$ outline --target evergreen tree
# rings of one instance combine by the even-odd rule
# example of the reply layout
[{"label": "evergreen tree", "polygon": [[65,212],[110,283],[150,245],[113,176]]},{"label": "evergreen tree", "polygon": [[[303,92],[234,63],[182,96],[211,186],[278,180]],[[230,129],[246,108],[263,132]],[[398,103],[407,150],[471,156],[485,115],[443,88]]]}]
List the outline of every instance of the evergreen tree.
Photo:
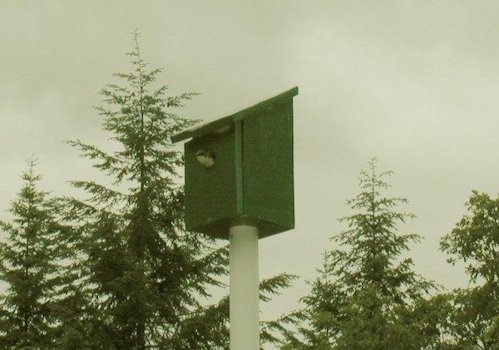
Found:
[{"label": "evergreen tree", "polygon": [[143,349],[150,344],[165,348],[181,348],[172,343],[182,329],[182,321],[193,312],[199,312],[201,306],[196,297],[207,296],[205,289],[207,285],[219,285],[217,277],[225,272],[225,249],[212,250],[211,242],[198,235],[185,232],[182,223],[183,197],[177,182],[177,169],[182,163],[181,154],[171,149],[170,136],[191,125],[191,121],[177,116],[172,111],[196,95],[192,93],[166,97],[167,86],[153,87],[161,69],[149,70],[141,55],[135,33],[135,49],[129,53],[133,70],[129,73],[114,74],[125,84],[110,84],[100,92],[106,100],[97,110],[104,120],[103,127],[120,146],[119,150],[109,153],[79,141],[69,142],[80,150],[84,156],[96,160],[94,165],[112,178],[114,186],[105,186],[92,181],[74,181],[73,185],[90,193],[88,201],[71,200],[73,210],[79,210],[80,218],[84,218],[81,247],[85,263],[81,269],[88,275],[83,287],[93,298],[91,304],[93,324],[91,329],[94,346],[124,349]]},{"label": "evergreen tree", "polygon": [[6,241],[0,244],[0,254],[2,258],[0,266],[0,280],[7,283],[7,290],[1,298],[2,302],[0,337],[0,348],[22,348],[26,347],[47,348],[52,344],[52,331],[56,323],[53,307],[55,299],[56,288],[58,284],[58,268],[57,261],[61,258],[54,242],[63,227],[57,223],[56,216],[57,209],[53,200],[47,198],[47,193],[40,191],[37,187],[42,176],[35,174],[35,162],[32,158],[29,162],[29,169],[22,174],[23,185],[16,199],[12,203],[10,210],[14,218],[11,223],[0,221],[0,228],[6,236]]},{"label": "evergreen tree", "polygon": [[449,261],[453,264],[460,260],[466,264],[466,271],[470,279],[470,288],[453,290],[453,311],[451,315],[450,332],[454,338],[457,348],[476,349],[499,349],[499,196],[495,199],[484,193],[474,191],[466,204],[468,212],[455,226],[453,230],[441,239],[441,249],[451,255]]},{"label": "evergreen tree", "polygon": [[[412,269],[412,259],[401,257],[402,253],[408,250],[408,245],[420,239],[417,234],[400,234],[395,227],[413,217],[412,214],[398,211],[397,206],[406,203],[407,199],[385,197],[382,192],[389,186],[385,179],[391,172],[378,172],[376,159],[369,162],[369,170],[360,172],[360,194],[346,202],[356,213],[340,220],[347,223],[348,229],[331,239],[341,247],[325,252],[319,277],[311,284],[312,288],[310,294],[301,299],[306,307],[290,317],[298,326],[298,334],[286,334],[287,342],[285,349],[341,349],[358,350],[420,349],[429,343],[430,334],[420,327],[435,326],[431,320],[420,319],[419,323],[407,323],[410,314],[414,318],[411,309],[416,307],[417,303],[424,303],[424,296],[436,286],[416,274]],[[438,337],[438,328],[430,337]]]},{"label": "evergreen tree", "polygon": [[[184,93],[178,96],[167,96],[167,86],[155,84],[161,69],[149,69],[139,52],[138,33],[134,33],[135,46],[130,55],[132,68],[131,72],[114,74],[122,82],[108,85],[101,91],[104,101],[96,110],[103,118],[103,128],[110,134],[118,149],[111,153],[77,140],[69,143],[81,151],[83,156],[92,159],[95,167],[109,176],[113,184],[108,186],[92,181],[74,181],[73,185],[86,191],[91,196],[86,200],[68,199],[66,207],[72,217],[77,216],[79,225],[80,273],[83,277],[75,283],[89,302],[85,312],[90,319],[86,328],[93,347],[111,349],[145,349],[148,345],[166,349],[205,349],[228,348],[228,298],[209,306],[204,305],[209,295],[207,288],[221,286],[220,278],[227,273],[227,247],[218,247],[214,241],[206,236],[185,231],[183,223],[183,193],[179,182],[178,170],[183,164],[181,153],[173,149],[170,139],[173,134],[193,125],[193,121],[178,116],[173,112],[193,97],[195,93]],[[264,283],[262,291],[269,293],[289,284],[291,276],[284,274]]]}]

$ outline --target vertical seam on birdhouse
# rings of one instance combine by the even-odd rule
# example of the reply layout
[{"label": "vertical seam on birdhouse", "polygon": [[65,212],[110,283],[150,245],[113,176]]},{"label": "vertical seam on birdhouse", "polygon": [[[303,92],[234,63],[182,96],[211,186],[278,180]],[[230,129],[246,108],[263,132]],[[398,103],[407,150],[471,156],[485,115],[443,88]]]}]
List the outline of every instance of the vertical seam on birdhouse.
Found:
[{"label": "vertical seam on birdhouse", "polygon": [[298,93],[298,89],[296,86],[295,90],[295,94],[291,98],[290,104],[291,108],[290,114],[291,132],[291,174],[292,179],[291,184],[291,188],[292,194],[291,198],[292,214],[292,227],[295,228],[295,198],[294,194],[295,188],[294,165],[295,162],[294,157],[294,142],[295,144],[294,137],[295,139],[294,130],[294,97]]},{"label": "vertical seam on birdhouse", "polygon": [[236,211],[239,215],[243,214],[243,168],[243,148],[242,121],[236,121],[235,124],[234,134],[235,146],[235,166],[236,188]]}]

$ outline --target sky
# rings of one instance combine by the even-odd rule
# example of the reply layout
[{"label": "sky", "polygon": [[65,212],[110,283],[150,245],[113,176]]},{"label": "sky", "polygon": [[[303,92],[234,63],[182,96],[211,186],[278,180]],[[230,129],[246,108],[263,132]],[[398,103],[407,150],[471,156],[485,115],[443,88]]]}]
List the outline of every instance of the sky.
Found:
[{"label": "sky", "polygon": [[98,178],[99,174],[63,140],[80,139],[107,149],[109,136],[102,131],[100,118],[92,107],[100,104],[99,90],[112,81],[112,73],[129,69],[127,53],[133,46],[131,31],[140,30],[143,56],[153,67],[164,67],[160,80],[168,85],[172,94],[190,90],[201,93],[179,113],[184,116],[210,122],[298,85],[300,93],[294,98],[295,122],[295,179],[296,229],[260,241],[260,278],[266,278],[285,271],[301,276],[294,286],[261,308],[261,319],[271,319],[299,306],[299,298],[310,290],[304,281],[316,278],[323,250],[336,248],[328,238],[346,228],[337,219],[350,213],[345,201],[358,193],[358,175],[372,157],[378,157],[380,169],[393,169],[389,194],[408,198],[409,202],[403,209],[415,213],[417,218],[400,227],[401,232],[419,233],[425,239],[407,254],[413,258],[416,271],[450,289],[468,285],[462,266],[449,266],[438,242],[466,212],[464,204],[473,189],[495,196],[499,191],[499,136],[499,3],[495,1],[339,1],[335,0],[211,1],[24,1],[4,0],[0,1],[0,219],[9,218],[6,211],[21,185],[20,176],[31,154],[38,158],[38,171],[44,175],[43,189],[56,194],[72,194],[68,180]]}]

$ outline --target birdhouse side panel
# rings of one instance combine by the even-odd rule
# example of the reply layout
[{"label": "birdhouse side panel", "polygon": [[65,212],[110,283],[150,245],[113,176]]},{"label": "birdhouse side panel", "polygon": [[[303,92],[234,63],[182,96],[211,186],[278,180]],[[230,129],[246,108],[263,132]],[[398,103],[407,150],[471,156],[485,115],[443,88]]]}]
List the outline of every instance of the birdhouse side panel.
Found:
[{"label": "birdhouse side panel", "polygon": [[293,100],[291,98],[274,105],[257,115],[244,119],[243,130],[243,175],[244,209],[245,214],[260,221],[269,223],[271,225],[261,225],[268,228],[271,232],[261,232],[265,236],[294,228],[294,189],[293,166]]},{"label": "birdhouse side panel", "polygon": [[[188,230],[210,233],[214,231],[213,225],[236,215],[236,183],[235,172],[234,133],[228,133],[194,139],[185,144],[185,168],[186,226]],[[200,163],[199,153],[214,156],[214,162],[210,167],[210,162]]]}]

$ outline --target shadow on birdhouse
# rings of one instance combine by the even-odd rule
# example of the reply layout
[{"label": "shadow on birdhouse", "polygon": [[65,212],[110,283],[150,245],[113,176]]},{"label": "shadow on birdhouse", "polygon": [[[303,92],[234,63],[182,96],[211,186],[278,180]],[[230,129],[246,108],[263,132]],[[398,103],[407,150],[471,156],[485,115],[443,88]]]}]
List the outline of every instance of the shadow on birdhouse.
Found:
[{"label": "shadow on birdhouse", "polygon": [[293,134],[293,97],[299,93],[296,87],[279,95],[236,113],[199,127],[184,131],[172,137],[173,143],[191,138],[185,145],[185,220],[187,230],[201,232],[215,237],[227,239],[230,226],[240,222],[255,224],[258,229],[260,238],[286,231],[294,228]]}]

